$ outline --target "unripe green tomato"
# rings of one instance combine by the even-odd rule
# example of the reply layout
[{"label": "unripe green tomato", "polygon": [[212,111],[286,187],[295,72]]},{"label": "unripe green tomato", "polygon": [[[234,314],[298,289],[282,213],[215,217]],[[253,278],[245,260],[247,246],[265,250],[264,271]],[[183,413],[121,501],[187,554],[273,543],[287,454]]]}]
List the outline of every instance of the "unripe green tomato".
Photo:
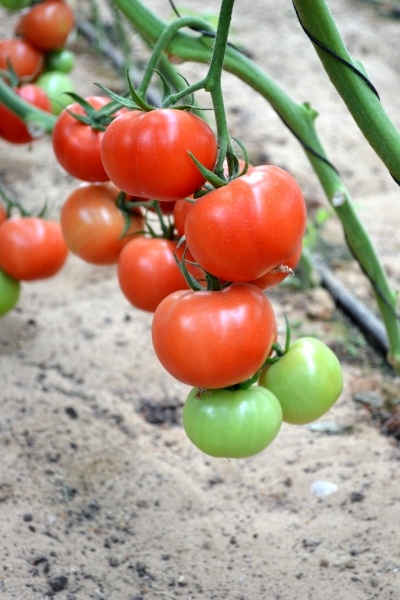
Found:
[{"label": "unripe green tomato", "polygon": [[0,269],[0,316],[2,316],[9,312],[17,303],[19,299],[20,293],[20,282],[10,277]]},{"label": "unripe green tomato", "polygon": [[67,74],[60,71],[47,71],[38,78],[35,83],[44,90],[50,100],[53,114],[58,115],[60,114],[64,107],[74,101],[66,92],[75,92],[74,85],[71,79]]},{"label": "unripe green tomato", "polygon": [[267,366],[262,372],[259,378],[258,384],[270,390],[278,399],[282,407],[284,421],[293,424],[305,424],[316,420],[328,411],[339,398],[343,387],[343,379],[342,370],[338,358],[327,345],[315,338],[304,337],[299,339],[291,345],[287,353],[277,362]]},{"label": "unripe green tomato", "polygon": [[62,72],[67,74],[71,72],[75,65],[75,56],[73,52],[67,49],[63,49],[54,51],[47,53],[45,60],[45,67],[46,71],[57,71]]},{"label": "unripe green tomato", "polygon": [[30,0],[0,0],[0,6],[2,6],[10,10],[19,10],[28,6],[30,2]]},{"label": "unripe green tomato", "polygon": [[279,402],[272,392],[256,385],[244,390],[215,389],[209,390],[201,390],[195,387],[190,392],[183,407],[183,423],[185,431],[190,440],[203,452],[214,457],[243,458],[257,454],[266,448],[276,437],[280,429],[282,421],[282,410]]}]

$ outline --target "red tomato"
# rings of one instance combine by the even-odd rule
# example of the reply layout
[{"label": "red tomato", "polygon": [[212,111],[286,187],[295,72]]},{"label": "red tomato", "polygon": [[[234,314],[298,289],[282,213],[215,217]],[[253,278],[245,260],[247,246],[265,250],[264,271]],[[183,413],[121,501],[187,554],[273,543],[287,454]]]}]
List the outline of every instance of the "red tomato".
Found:
[{"label": "red tomato", "polygon": [[55,0],[45,0],[22,12],[15,31],[16,35],[21,35],[36,47],[46,52],[59,49],[64,46],[71,31],[74,25],[74,13],[68,4]]},{"label": "red tomato", "polygon": [[9,61],[19,79],[23,77],[34,79],[38,77],[42,70],[44,62],[44,54],[25,40],[17,38],[11,39],[0,39],[0,70],[8,70],[8,63]]},{"label": "red tomato", "polygon": [[[154,238],[140,237],[129,242],[122,251],[118,260],[118,276],[120,288],[125,296],[132,305],[142,310],[153,312],[164,298],[175,291],[188,289],[188,286],[174,258],[174,254],[181,260],[183,252],[183,247],[176,248],[178,242],[161,238]],[[186,263],[187,268],[193,276],[202,277],[203,273],[200,269]],[[186,259],[190,261],[191,257],[186,255]]]},{"label": "red tomato", "polygon": [[60,221],[64,239],[70,251],[89,263],[100,265],[112,264],[116,262],[123,247],[132,240],[132,236],[144,230],[144,220],[140,211],[136,211],[130,214],[130,228],[125,232],[126,219],[123,212],[118,207],[116,203],[119,192],[110,182],[94,184],[84,183],[75,189],[67,198],[62,207]]},{"label": "red tomato", "polygon": [[300,244],[293,254],[279,265],[259,278],[249,282],[261,289],[265,290],[275,286],[284,280],[288,275],[293,274],[293,271],[300,261],[302,252],[302,244]]},{"label": "red tomato", "polygon": [[[93,128],[81,122],[72,116],[68,111],[81,115],[86,114],[80,103],[73,103],[68,106],[68,110],[63,110],[59,116],[54,127],[52,140],[54,153],[61,166],[72,176],[87,182],[101,182],[109,180],[102,163],[100,152],[100,147],[104,132]],[[97,110],[101,108],[110,102],[109,98],[98,96],[91,96],[86,98],[87,102]]]},{"label": "red tomato", "polygon": [[271,303],[264,293],[253,285],[238,282],[218,291],[181,291],[171,294],[161,302],[154,313],[152,331],[154,349],[161,363],[170,374],[183,383],[203,388],[221,388],[235,385],[252,377],[261,367],[269,354],[274,340],[276,327],[274,313]]},{"label": "red tomato", "polygon": [[[32,136],[27,127],[20,117],[11,111],[4,105],[0,103],[0,137],[12,143],[19,144],[28,143],[37,138]],[[51,112],[51,105],[50,101],[45,93],[41,88],[34,84],[26,84],[15,90],[18,95],[26,101],[35,106],[47,112]]]},{"label": "red tomato", "polygon": [[189,150],[205,167],[212,170],[215,164],[217,149],[216,139],[211,129],[202,119],[191,113],[173,109],[159,109],[148,112],[131,111],[115,119],[107,128],[102,141],[101,151],[104,167],[109,177],[117,187],[132,195],[166,201],[174,201],[187,197],[203,185],[205,180],[188,154]]},{"label": "red tomato", "polygon": [[6,207],[2,204],[0,204],[0,224],[7,219],[7,211]]},{"label": "red tomato", "polygon": [[68,254],[68,249],[63,239],[59,223],[34,217],[17,217],[8,219],[0,225],[0,268],[11,277],[15,279],[28,281],[52,277],[61,269],[65,262]]},{"label": "red tomato", "polygon": [[[162,214],[167,216],[173,214],[174,209],[176,202],[177,201],[173,201],[171,202],[160,202],[158,203]],[[155,209],[151,206],[147,207],[150,211],[155,212]],[[142,201],[145,199],[143,198],[137,198],[137,200]]]},{"label": "red tomato", "polygon": [[275,166],[254,167],[248,174],[244,175],[198,199],[191,207],[186,218],[185,227],[186,242],[191,253],[195,259],[205,270],[226,281],[250,281],[260,277],[281,263],[296,250],[304,234],[306,223],[306,206],[301,190],[292,176],[284,170]]},{"label": "red tomato", "polygon": [[182,237],[185,233],[185,225],[186,217],[193,203],[188,200],[184,199],[176,201],[173,211],[173,215],[175,228],[179,236]]}]

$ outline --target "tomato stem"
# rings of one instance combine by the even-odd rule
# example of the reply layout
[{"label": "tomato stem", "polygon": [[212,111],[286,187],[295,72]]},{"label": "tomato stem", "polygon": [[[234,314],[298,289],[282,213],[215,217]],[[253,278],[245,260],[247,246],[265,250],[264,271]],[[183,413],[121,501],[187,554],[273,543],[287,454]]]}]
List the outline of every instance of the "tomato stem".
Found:
[{"label": "tomato stem", "polygon": [[14,113],[21,118],[24,123],[34,129],[41,133],[51,133],[53,129],[56,120],[56,116],[48,112],[42,110],[25,101],[9,87],[0,76],[0,103],[4,104]]}]

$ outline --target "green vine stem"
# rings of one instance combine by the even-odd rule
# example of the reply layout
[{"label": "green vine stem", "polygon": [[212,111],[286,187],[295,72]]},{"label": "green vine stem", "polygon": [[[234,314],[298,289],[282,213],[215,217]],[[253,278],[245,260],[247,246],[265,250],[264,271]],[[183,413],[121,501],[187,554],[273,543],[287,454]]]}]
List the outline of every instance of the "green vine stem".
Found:
[{"label": "green vine stem", "polygon": [[[235,75],[265,98],[300,142],[328,198],[342,224],[347,242],[361,268],[371,283],[388,336],[389,350],[388,361],[400,372],[400,325],[397,313],[397,294],[391,289],[388,278],[370,238],[354,209],[350,195],[338,174],[329,161],[316,131],[314,122],[317,114],[308,104],[298,104],[261,69],[245,56],[232,47],[227,46],[223,68]],[[139,0],[112,0],[130,21],[134,27],[151,46],[155,44],[167,24],[153,13]],[[187,61],[209,63],[214,40],[200,34],[184,33],[180,31],[172,38],[167,48],[168,53]],[[380,117],[378,129],[389,147],[394,147],[394,127],[388,118],[382,118],[382,106],[371,98],[366,117],[370,124],[378,118],[371,113],[378,105]],[[317,4],[320,8],[322,1],[310,3],[305,0],[297,0],[297,8],[303,8],[304,12],[312,12]],[[397,146],[397,165],[391,164],[390,169],[394,177],[400,176],[399,150]],[[385,130],[390,138],[390,143],[385,135]],[[304,8],[308,3],[308,11]]]},{"label": "green vine stem", "polygon": [[376,91],[369,81],[361,64],[353,59],[348,52],[325,0],[315,0],[311,3],[307,0],[292,0],[298,17],[303,28],[313,43],[319,58],[333,84],[336,88],[361,131],[371,146],[386,166],[393,177],[400,184],[400,133],[387,114],[379,99]]},{"label": "green vine stem", "polygon": [[[176,94],[171,94],[163,106],[167,107],[173,104],[183,97],[201,89],[210,93],[214,110],[219,146],[218,158],[215,171],[219,177],[223,177],[223,165],[227,152],[233,152],[226,116],[221,81],[221,77],[229,32],[234,0],[222,0],[219,22],[214,45],[209,69],[206,76],[200,80],[186,87]],[[202,20],[194,17],[182,17],[165,26],[161,34],[156,41],[151,55],[146,67],[138,93],[143,96],[147,90],[154,70],[164,54],[165,50],[176,33],[181,29],[190,27],[206,31],[212,31],[210,25]]]},{"label": "green vine stem", "polygon": [[45,133],[51,133],[53,129],[56,120],[56,116],[32,106],[15,93],[4,81],[0,76],[0,102],[4,104],[20,117],[28,127],[30,134],[34,137],[39,136]]}]

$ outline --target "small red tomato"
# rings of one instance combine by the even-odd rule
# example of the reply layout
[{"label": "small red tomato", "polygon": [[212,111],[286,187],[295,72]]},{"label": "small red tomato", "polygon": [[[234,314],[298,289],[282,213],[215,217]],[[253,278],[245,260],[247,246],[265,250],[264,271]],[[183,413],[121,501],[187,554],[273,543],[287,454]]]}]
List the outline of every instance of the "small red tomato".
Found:
[{"label": "small red tomato", "polygon": [[[110,180],[102,164],[100,151],[101,141],[105,132],[94,128],[78,120],[71,113],[84,116],[85,112],[80,104],[76,102],[71,104],[61,112],[54,126],[52,139],[53,149],[58,162],[69,174],[78,179],[90,182],[102,182]],[[84,99],[97,111],[110,102],[108,98],[100,96],[91,96]]]},{"label": "small red tomato", "polygon": [[6,207],[2,204],[0,204],[0,224],[4,221],[6,220],[7,216],[7,211]]},{"label": "small red tomato", "polygon": [[189,200],[184,199],[176,201],[173,211],[173,215],[175,228],[180,238],[186,233],[184,228],[187,214],[191,207],[193,203]]},{"label": "small red tomato", "polygon": [[44,55],[40,50],[33,46],[26,40],[18,38],[7,39],[0,39],[0,70],[8,70],[8,61],[19,78],[25,77],[32,80],[38,77],[43,68],[44,60]]},{"label": "small red tomato", "polygon": [[[144,219],[139,209],[127,214],[118,208],[116,202],[120,192],[109,182],[95,184],[83,183],[70,193],[62,206],[60,220],[63,236],[70,251],[89,263],[100,265],[106,265],[116,263],[119,255],[124,246],[132,240],[134,236],[143,231],[144,227]],[[130,225],[126,228],[128,216]]]},{"label": "small red tomato", "polygon": [[300,244],[293,254],[289,258],[261,277],[250,282],[262,290],[266,290],[279,284],[290,275],[291,275],[301,259],[302,249],[302,244]]},{"label": "small red tomato", "polygon": [[68,249],[63,239],[59,223],[34,217],[16,217],[5,220],[0,226],[0,268],[11,277],[17,280],[30,281],[52,277],[61,269],[67,259]]},{"label": "small red tomato", "polygon": [[60,49],[64,46],[71,31],[74,25],[74,14],[70,6],[66,3],[55,0],[45,0],[22,12],[15,31],[16,35],[21,35],[32,44],[43,51],[47,52]]},{"label": "small red tomato", "polygon": [[[11,143],[20,144],[29,143],[38,137],[33,137],[26,124],[14,113],[4,105],[0,103],[0,137]],[[51,105],[50,101],[43,90],[35,84],[26,84],[15,90],[20,97],[31,104],[47,112],[51,112]]]},{"label": "small red tomato", "polygon": [[[118,278],[120,287],[124,295],[133,306],[142,310],[153,312],[164,298],[175,291],[188,289],[188,285],[175,260],[174,253],[180,261],[183,253],[183,247],[177,248],[177,242],[161,238],[138,237],[129,242],[120,253],[118,261]],[[200,269],[186,263],[189,272],[195,277],[202,277],[203,273]],[[190,261],[192,257],[186,255],[186,260]]]}]

